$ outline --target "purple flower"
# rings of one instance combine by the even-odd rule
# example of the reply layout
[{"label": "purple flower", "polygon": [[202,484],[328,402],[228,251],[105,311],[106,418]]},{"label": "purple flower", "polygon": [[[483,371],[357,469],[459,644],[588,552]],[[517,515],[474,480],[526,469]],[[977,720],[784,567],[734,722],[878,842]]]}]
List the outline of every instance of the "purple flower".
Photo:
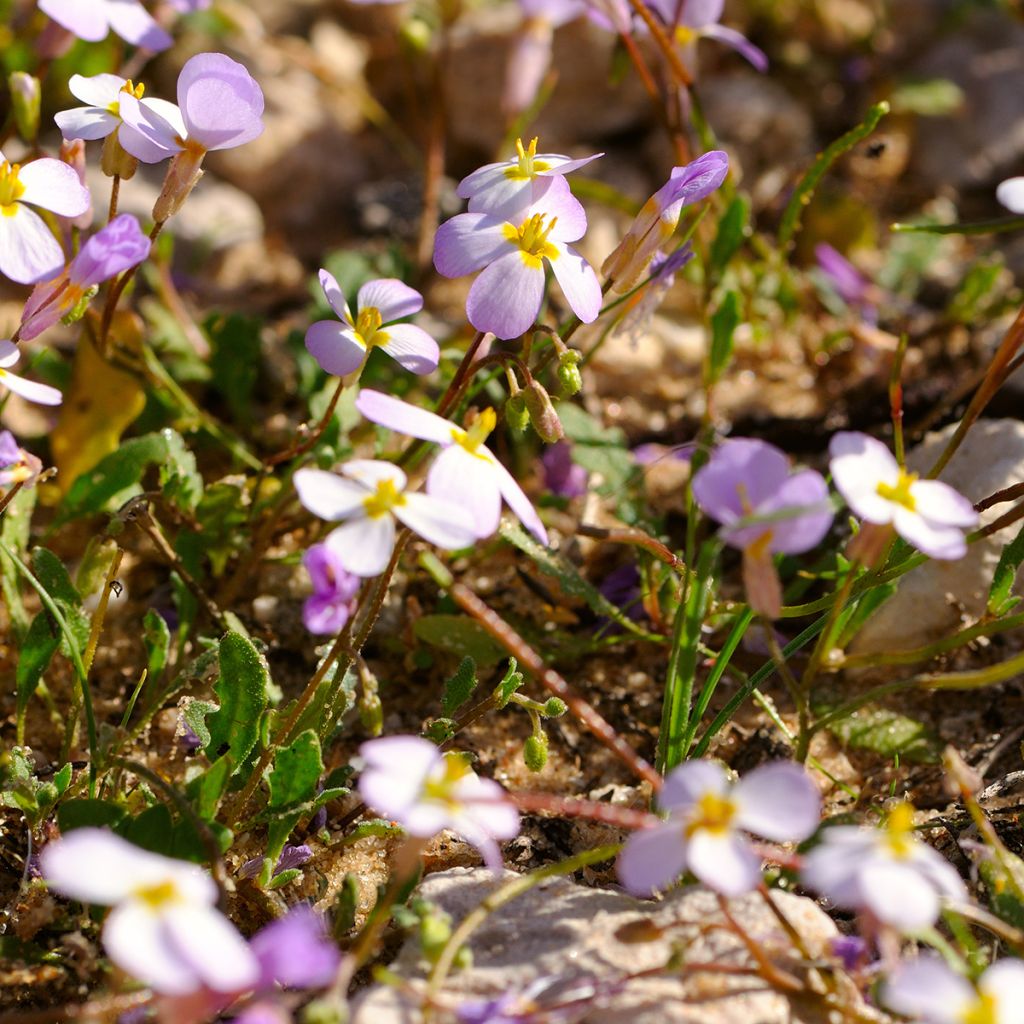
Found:
[{"label": "purple flower", "polygon": [[831,940],[830,945],[831,952],[842,964],[846,971],[854,971],[864,964],[868,958],[869,948],[867,943],[862,937],[855,935],[841,935]]},{"label": "purple flower", "polygon": [[303,562],[310,576],[313,586],[313,592],[303,605],[303,620],[306,627],[311,633],[321,635],[338,633],[342,629],[354,610],[361,579],[346,570],[339,555],[327,544],[317,544],[310,547],[303,556]]},{"label": "purple flower", "polygon": [[145,104],[132,93],[125,92],[120,99],[120,116],[144,141],[138,148],[124,147],[143,162],[152,163],[182,152],[200,155],[208,151],[233,148],[251,141],[262,133],[264,101],[262,90],[243,65],[220,53],[201,53],[190,58],[183,67],[177,82],[177,108],[171,103],[156,110],[151,103]]},{"label": "purple flower", "polygon": [[616,333],[625,335],[633,345],[637,344],[648,329],[652,316],[674,284],[676,273],[696,256],[690,245],[686,244],[665,256],[660,250],[655,253],[650,265],[650,278],[645,287],[626,301],[626,312],[616,328]]},{"label": "purple flower", "polygon": [[587,494],[588,473],[585,469],[574,462],[571,455],[572,445],[564,440],[547,447],[541,457],[544,474],[544,483],[548,490],[561,497],[572,499]]},{"label": "purple flower", "polygon": [[77,217],[87,211],[91,201],[88,189],[82,184],[73,168],[56,159],[42,158],[24,165],[10,164],[0,152],[0,273],[18,283],[29,284],[57,274],[64,264],[63,250],[43,219],[28,207],[36,206],[64,217]]},{"label": "purple flower", "polygon": [[180,732],[177,736],[179,744],[187,755],[192,755],[202,748],[203,744],[201,739],[198,735],[188,723],[182,719],[180,723]]},{"label": "purple flower", "polygon": [[899,964],[883,986],[881,996],[883,1004],[902,1016],[911,1017],[925,1024],[1018,1024],[1022,1018],[1021,1008],[1024,1003],[1024,964],[1020,960],[1008,958],[995,962],[982,973],[975,984],[953,970],[935,954],[924,954],[917,959]]},{"label": "purple flower", "polygon": [[719,535],[728,544],[744,553],[743,574],[749,600],[755,611],[776,618],[781,607],[781,588],[770,557],[775,553],[798,554],[816,546],[826,534],[832,522],[833,512],[828,500],[828,487],[820,473],[810,470],[791,472],[786,455],[772,445],[751,438],[725,441],[693,478],[693,497],[702,511],[723,525]]},{"label": "purple flower", "polygon": [[142,231],[136,218],[130,214],[121,214],[89,239],[61,276],[36,285],[23,310],[20,337],[25,340],[33,338],[75,309],[91,288],[140,263],[149,256],[151,241]]},{"label": "purple flower", "polygon": [[369,741],[361,746],[360,753],[367,763],[358,783],[361,797],[375,811],[397,822],[413,837],[429,838],[448,827],[480,851],[487,865],[494,871],[501,871],[502,859],[496,840],[513,838],[519,831],[519,813],[496,782],[478,777],[467,765],[464,758],[454,752],[442,753],[431,741],[415,736],[392,736]]},{"label": "purple flower", "polygon": [[357,314],[353,316],[336,280],[327,270],[321,269],[319,276],[322,289],[332,309],[344,323],[333,321],[317,321],[306,332],[305,345],[323,370],[331,375],[346,376],[360,370],[372,347],[379,347],[406,369],[416,374],[428,374],[438,367],[439,346],[424,330],[413,325],[393,322],[421,311],[424,302],[420,294],[397,279],[379,279],[364,284],[357,295]]},{"label": "purple flower", "polygon": [[835,485],[854,513],[870,523],[881,525],[891,524],[902,538],[932,558],[944,560],[960,559],[967,552],[963,530],[977,526],[978,516],[970,502],[947,484],[934,480],[923,480],[901,468],[888,448],[876,439],[857,432],[839,432],[830,441],[830,467]]},{"label": "purple flower", "polygon": [[872,297],[875,287],[855,266],[833,247],[826,243],[819,243],[814,250],[818,267],[844,303],[853,309],[867,322],[873,324],[877,323],[877,310]]},{"label": "purple flower", "polygon": [[103,40],[111,29],[128,43],[154,52],[166,49],[172,45],[173,39],[157,23],[138,0],[38,0],[39,9],[64,28],[85,41],[94,42]]},{"label": "purple flower", "polygon": [[301,469],[295,473],[294,483],[302,504],[315,515],[329,521],[345,520],[345,524],[329,534],[326,543],[343,567],[357,576],[370,577],[383,572],[394,550],[397,520],[442,549],[457,549],[469,546],[476,538],[472,516],[451,497],[406,491],[408,481],[404,472],[392,463],[369,460],[351,460],[340,468],[343,475],[314,469]]},{"label": "purple flower", "polygon": [[250,946],[260,966],[261,974],[259,988],[268,988],[276,983],[287,988],[317,988],[327,986],[333,981],[340,959],[337,948],[327,935],[323,920],[306,904],[298,904],[289,910],[287,914],[263,928],[250,941]]},{"label": "purple flower", "polygon": [[[312,849],[307,845],[289,845],[284,846],[272,873],[271,877],[275,877],[285,871],[302,866],[312,857]],[[261,871],[264,859],[260,857],[254,857],[244,862],[237,872],[240,878],[255,878]]]},{"label": "purple flower", "polygon": [[28,380],[11,372],[8,368],[16,363],[20,357],[20,352],[17,346],[8,340],[0,340],[0,386],[4,386],[28,401],[49,406],[59,405],[63,401],[60,390],[44,384]]},{"label": "purple flower", "polygon": [[722,767],[710,761],[689,761],[674,769],[667,777],[657,800],[660,808],[670,813],[666,821],[632,833],[618,860],[618,875],[625,889],[636,895],[648,895],[671,884],[686,869],[707,886],[726,896],[737,896],[754,888],[761,880],[761,860],[738,831],[743,829],[775,842],[800,841],[810,836],[819,824],[820,797],[806,770],[791,762],[776,762],[758,767],[733,786]]},{"label": "purple flower", "polygon": [[724,0],[684,0],[681,15],[677,17],[680,0],[651,0],[651,4],[667,24],[674,27],[677,41],[684,47],[690,47],[700,38],[715,39],[737,52],[759,71],[767,72],[769,62],[764,52],[736,30],[719,25],[724,9]]},{"label": "purple flower", "polygon": [[21,461],[21,451],[14,436],[8,430],[0,431],[0,470],[7,469],[17,464]]},{"label": "purple flower", "polygon": [[964,902],[968,898],[963,882],[951,864],[935,850],[914,838],[913,807],[903,802],[892,810],[883,829],[849,826],[836,826],[824,830],[822,841],[806,856],[801,872],[801,881],[843,908],[867,912],[879,921],[910,933],[935,923],[943,902]]},{"label": "purple flower", "polygon": [[544,544],[548,544],[546,531],[529,499],[509,472],[483,443],[496,424],[496,415],[493,409],[485,409],[467,431],[442,417],[379,392],[363,388],[356,402],[356,408],[370,421],[400,432],[441,445],[443,449],[430,469],[427,479],[427,494],[453,503],[467,511],[473,520],[475,536],[479,538],[490,536],[499,526],[502,498],[529,531]]},{"label": "purple flower", "polygon": [[25,450],[19,447],[15,438],[8,430],[0,431],[0,486],[16,483],[29,484],[38,476],[42,468],[40,460]]},{"label": "purple flower", "polygon": [[212,5],[212,0],[168,0],[171,6],[180,13],[185,14],[192,13],[196,11],[208,9]]},{"label": "purple flower", "polygon": [[483,269],[471,287],[467,302],[467,316],[477,330],[493,332],[500,340],[518,337],[533,325],[541,308],[546,286],[544,264],[547,260],[571,308],[582,322],[589,323],[598,317],[602,301],[601,289],[593,270],[582,256],[566,243],[579,239],[586,231],[586,215],[580,203],[572,196],[564,177],[554,176],[542,196],[509,218],[494,213],[466,212],[442,224],[435,237],[434,267],[445,277],[459,277]]},{"label": "purple flower", "polygon": [[996,196],[1001,204],[1015,214],[1024,214],[1024,177],[1014,177],[1004,181],[997,187]]},{"label": "purple flower", "polygon": [[667,183],[647,200],[620,243],[604,262],[601,273],[613,281],[613,289],[620,293],[628,292],[675,231],[684,207],[704,199],[720,187],[728,172],[728,155],[722,151],[710,151],[687,165],[674,168]]},{"label": "purple flower", "polygon": [[458,185],[457,194],[462,198],[469,200],[469,212],[488,213],[503,220],[513,220],[544,195],[557,179],[599,158],[603,153],[576,160],[561,154],[536,152],[538,139],[534,138],[525,150],[521,139],[516,140],[517,158],[499,163],[484,165],[463,179]]}]

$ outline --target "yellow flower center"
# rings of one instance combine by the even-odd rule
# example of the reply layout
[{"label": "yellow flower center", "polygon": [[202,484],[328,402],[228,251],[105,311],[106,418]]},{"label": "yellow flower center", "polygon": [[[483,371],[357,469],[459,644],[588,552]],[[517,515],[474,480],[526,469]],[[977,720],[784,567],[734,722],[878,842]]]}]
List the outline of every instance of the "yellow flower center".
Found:
[{"label": "yellow flower center", "polygon": [[519,249],[524,262],[531,267],[541,267],[542,257],[554,261],[559,255],[558,249],[547,239],[557,222],[557,217],[541,213],[537,213],[523,221],[517,229],[512,223],[504,223],[502,230],[505,238]]},{"label": "yellow flower center", "polygon": [[368,307],[360,310],[354,326],[354,330],[368,349],[372,347],[386,344],[389,339],[389,335],[380,329],[382,322],[382,315],[377,307]]},{"label": "yellow flower center", "polygon": [[454,785],[470,771],[465,755],[449,752],[445,756],[443,773],[438,776],[428,778],[424,786],[424,794],[426,798],[442,802],[453,808],[457,808],[458,804],[453,798],[451,791]]},{"label": "yellow flower center", "polygon": [[550,169],[550,163],[536,158],[536,152],[538,140],[535,136],[525,150],[521,139],[516,139],[516,146],[518,158],[515,164],[505,169],[504,173],[507,178],[514,180],[531,180],[541,172]]},{"label": "yellow flower center", "polygon": [[374,493],[364,499],[363,503],[367,514],[370,518],[378,518],[388,514],[396,507],[400,507],[406,503],[406,499],[403,493],[399,491],[394,481],[390,479],[386,479],[379,482]]},{"label": "yellow flower center", "polygon": [[13,216],[16,211],[16,203],[25,191],[25,187],[19,179],[20,164],[10,164],[5,160],[0,165],[0,211],[6,216]]},{"label": "yellow flower center", "polygon": [[159,909],[177,901],[182,898],[175,884],[171,879],[148,886],[141,887],[134,892],[134,896],[153,910]]},{"label": "yellow flower center", "polygon": [[694,29],[690,27],[682,25],[678,25],[675,30],[675,38],[677,43],[681,46],[685,46],[696,41],[699,37],[699,33]]},{"label": "yellow flower center", "polygon": [[728,797],[712,792],[707,792],[699,799],[691,812],[686,828],[686,836],[692,836],[695,832],[704,829],[720,835],[728,831],[738,811],[736,803]]},{"label": "yellow flower center", "polygon": [[911,488],[918,478],[918,474],[908,473],[901,468],[899,478],[895,485],[890,485],[883,482],[878,484],[876,488],[877,494],[887,500],[900,505],[911,511],[916,511],[916,502],[911,492]]},{"label": "yellow flower center", "polygon": [[913,834],[914,830],[913,823],[914,810],[913,805],[907,802],[899,804],[891,810],[887,818],[885,829],[885,842],[893,856],[899,859],[905,859],[911,855],[914,842]]},{"label": "yellow flower center", "polygon": [[998,1024],[998,1005],[996,997],[990,993],[981,993],[976,1000],[963,1011],[959,1017],[960,1024]]},{"label": "yellow flower center", "polygon": [[484,442],[496,426],[497,419],[495,410],[489,407],[481,412],[467,431],[454,426],[451,432],[452,440],[461,446],[470,454],[486,460],[486,456],[480,454],[477,450]]},{"label": "yellow flower center", "polygon": [[[136,85],[129,78],[120,89],[119,93],[129,93],[137,99],[141,100],[144,94],[145,88],[143,82]],[[119,105],[119,100],[116,100],[107,105],[107,111],[117,116],[120,116]]]}]

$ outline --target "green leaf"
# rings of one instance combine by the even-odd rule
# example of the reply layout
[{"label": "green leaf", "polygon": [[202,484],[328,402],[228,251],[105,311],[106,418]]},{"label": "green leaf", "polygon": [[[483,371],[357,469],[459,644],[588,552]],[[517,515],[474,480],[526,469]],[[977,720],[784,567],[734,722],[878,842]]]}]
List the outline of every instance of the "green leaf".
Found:
[{"label": "green leaf", "polygon": [[[9,503],[0,522],[0,542],[23,559],[30,539],[31,516],[35,506],[37,490],[33,487],[22,489]],[[29,628],[30,620],[22,599],[19,573],[13,561],[4,552],[0,550],[0,588],[9,618],[14,639],[20,642]]]},{"label": "green leaf", "polygon": [[618,428],[606,427],[580,407],[569,402],[563,402],[559,407],[559,415],[566,437],[573,442],[572,457],[574,462],[590,472],[600,474],[605,482],[601,493],[620,493],[636,470],[635,462],[628,448],[625,434]]},{"label": "green leaf", "polygon": [[948,116],[955,113],[963,106],[965,98],[963,91],[957,83],[948,78],[935,78],[919,81],[907,82],[897,86],[892,95],[891,102],[894,113],[899,114],[910,113],[928,117]]},{"label": "green leaf", "polygon": [[496,706],[499,710],[506,707],[512,697],[524,683],[524,676],[517,668],[517,660],[510,656],[505,674],[495,689],[494,693]]},{"label": "green leaf", "polygon": [[1023,525],[1012,541],[1004,547],[995,570],[988,597],[987,608],[990,615],[1002,616],[1012,609],[1020,599],[1010,595],[1019,568],[1024,558],[1024,527]]},{"label": "green leaf", "polygon": [[[81,609],[81,598],[62,562],[46,548],[37,547],[32,550],[32,567],[34,575],[63,614],[79,652],[83,651],[87,645],[90,629],[89,619]],[[71,657],[68,638],[61,634],[59,647],[64,657]],[[54,630],[60,634],[58,624],[51,618]]]},{"label": "green leaf", "polygon": [[472,695],[478,684],[476,673],[476,664],[472,658],[466,657],[460,663],[456,671],[445,683],[442,701],[442,708],[445,716],[452,717],[460,706],[466,703]]},{"label": "green leaf", "polygon": [[709,357],[709,376],[711,384],[716,382],[725,370],[732,358],[734,333],[741,320],[739,295],[731,289],[711,317],[712,336]]},{"label": "green leaf", "polygon": [[199,777],[197,788],[197,812],[203,820],[211,821],[215,818],[220,803],[228,783],[231,773],[231,761],[227,754],[213,762],[209,769]]},{"label": "green leaf", "polygon": [[212,374],[212,384],[225,400],[233,418],[243,425],[251,424],[253,417],[252,397],[261,362],[261,320],[233,314],[228,316],[214,316],[208,319],[205,325],[211,344],[209,363]]},{"label": "green leaf", "polygon": [[195,457],[192,451],[188,449],[181,435],[169,428],[160,432],[166,443],[167,451],[166,459],[159,466],[159,481],[164,494],[176,506],[190,513],[196,508],[203,494],[203,480],[198,471]]},{"label": "green leaf", "polygon": [[146,613],[143,620],[143,640],[147,655],[147,672],[149,680],[154,681],[161,675],[167,662],[170,644],[170,631],[164,618],[153,609],[149,609]]},{"label": "green leaf", "polygon": [[198,700],[191,700],[185,707],[182,714],[185,723],[197,736],[204,750],[210,749],[211,737],[207,722],[208,716],[217,710],[217,705],[211,702]]},{"label": "green leaf", "polygon": [[318,783],[323,771],[320,743],[317,735],[313,728],[299,734],[289,746],[277,751],[268,781],[269,793],[268,807],[273,810],[279,810],[309,801],[315,798]]},{"label": "green leaf", "polygon": [[16,697],[17,743],[24,743],[24,717],[30,701],[54,654],[60,645],[60,630],[47,612],[43,611],[36,615],[22,643],[16,668]]},{"label": "green leaf", "polygon": [[175,820],[165,804],[156,804],[135,817],[124,819],[115,830],[125,839],[145,849],[175,858],[204,864],[210,856],[192,821],[185,819]]},{"label": "green leaf", "polygon": [[439,717],[428,722],[423,729],[422,735],[429,740],[439,746],[450,741],[456,734],[456,724],[453,719],[446,717]]},{"label": "green leaf", "polygon": [[127,816],[124,808],[107,800],[82,798],[69,800],[61,804],[57,809],[56,815],[59,828],[62,833],[78,828],[89,827],[103,827],[116,828]]},{"label": "green leaf", "polygon": [[472,658],[476,664],[485,667],[495,664],[504,658],[505,652],[475,620],[464,616],[447,614],[434,614],[421,617],[415,622],[414,631],[416,637],[432,646],[464,658]]},{"label": "green leaf", "polygon": [[719,222],[717,233],[710,250],[709,277],[717,282],[742,243],[746,234],[750,210],[749,200],[744,195],[737,195],[732,200]]},{"label": "green leaf", "polygon": [[[862,708],[843,720],[831,724],[828,728],[842,743],[852,748],[873,751],[888,759],[898,755],[903,760],[915,763],[938,763],[941,757],[942,743],[925,725],[911,718],[885,708]],[[816,714],[827,713],[827,706],[815,709]]]},{"label": "green leaf", "polygon": [[242,765],[256,744],[259,734],[260,719],[268,704],[269,673],[266,662],[250,640],[237,633],[229,632],[220,640],[219,651],[220,678],[213,688],[220,700],[220,708],[206,718],[206,726],[211,736],[205,752],[212,759],[229,752],[234,771]]}]

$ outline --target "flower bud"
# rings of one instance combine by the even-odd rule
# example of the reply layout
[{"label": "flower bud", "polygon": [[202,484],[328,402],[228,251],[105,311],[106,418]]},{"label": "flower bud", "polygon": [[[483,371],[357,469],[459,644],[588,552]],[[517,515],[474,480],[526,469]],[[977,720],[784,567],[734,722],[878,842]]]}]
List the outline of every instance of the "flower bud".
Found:
[{"label": "flower bud", "polygon": [[545,732],[541,730],[532,734],[526,739],[523,749],[524,762],[530,772],[539,773],[544,769],[548,758],[548,740]]},{"label": "flower bud", "polygon": [[531,423],[541,439],[548,443],[553,443],[563,438],[564,432],[562,425],[549,395],[542,385],[534,379],[522,392]]},{"label": "flower bud", "polygon": [[381,734],[383,722],[383,706],[378,694],[378,682],[375,676],[364,663],[359,666],[359,675],[361,686],[361,691],[358,703],[358,713],[361,725],[373,737],[377,737]]},{"label": "flower bud", "polygon": [[541,714],[546,718],[555,718],[564,715],[568,709],[566,703],[557,697],[551,697],[544,704]]},{"label": "flower bud", "polygon": [[561,387],[567,396],[575,395],[582,389],[583,383],[579,366],[582,356],[578,350],[572,349],[567,349],[560,354],[558,363],[557,374]]},{"label": "flower bud", "polygon": [[521,390],[517,390],[508,397],[505,409],[506,420],[511,428],[520,432],[525,431],[529,423],[530,415],[527,409],[525,393]]},{"label": "flower bud", "polygon": [[156,222],[161,223],[178,211],[202,176],[203,172],[200,166],[205,155],[205,150],[186,149],[176,155],[171,162],[164,183],[162,191],[154,206],[153,217]]},{"label": "flower bud", "polygon": [[41,92],[40,82],[36,77],[21,71],[13,71],[9,76],[8,82],[14,116],[19,134],[28,144],[35,141],[39,128]]},{"label": "flower bud", "polygon": [[106,137],[102,150],[100,164],[102,172],[109,177],[119,177],[123,180],[128,180],[135,175],[138,165],[138,160],[122,148],[118,139],[118,133],[115,131]]}]

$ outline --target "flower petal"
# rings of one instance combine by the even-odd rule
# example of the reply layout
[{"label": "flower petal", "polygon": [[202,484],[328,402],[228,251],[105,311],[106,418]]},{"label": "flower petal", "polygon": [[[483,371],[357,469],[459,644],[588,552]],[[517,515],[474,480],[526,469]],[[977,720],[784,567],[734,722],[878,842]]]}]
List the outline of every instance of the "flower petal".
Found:
[{"label": "flower petal", "polygon": [[54,119],[65,140],[80,139],[88,141],[106,137],[118,128],[121,120],[109,111],[98,107],[77,107],[57,113]]},{"label": "flower petal", "polygon": [[937,480],[917,480],[911,485],[910,493],[920,513],[932,523],[969,529],[978,525],[979,517],[970,501],[949,485]]},{"label": "flower petal", "polygon": [[708,761],[688,761],[678,766],[667,775],[657,800],[660,809],[673,811],[689,808],[708,793],[723,795],[729,790],[728,778],[724,770],[719,764]]},{"label": "flower petal", "polygon": [[213,907],[183,903],[170,906],[163,913],[164,925],[169,941],[176,950],[180,960],[188,965],[205,986],[217,992],[239,992],[252,988],[259,980],[260,972],[259,963],[247,944],[231,922]]},{"label": "flower petal", "polygon": [[115,904],[127,898],[134,888],[151,880],[153,876],[152,866],[146,852],[108,831],[97,828],[82,828],[69,832],[58,840],[47,844],[40,854],[41,872],[49,887],[64,896],[84,902],[105,905]]},{"label": "flower petal", "polygon": [[358,788],[363,800],[378,813],[400,821],[415,803],[421,799],[427,779],[442,763],[443,756],[436,746],[428,740],[415,736],[397,735],[371,740],[361,745],[359,752],[368,765],[359,777]]},{"label": "flower petal", "polygon": [[543,545],[548,546],[548,534],[531,501],[505,466],[495,458],[493,462],[492,472],[495,477],[502,496],[509,507],[519,519],[523,526]]},{"label": "flower petal", "polygon": [[682,827],[679,823],[670,822],[639,830],[631,834],[618,858],[616,869],[620,882],[627,891],[636,896],[648,896],[671,885],[682,873],[686,865],[688,848]]},{"label": "flower petal", "polygon": [[455,278],[472,273],[493,262],[510,249],[510,244],[503,233],[503,221],[488,214],[472,212],[458,215],[441,224],[436,234],[433,261],[438,272],[446,277]]},{"label": "flower petal", "polygon": [[62,404],[62,394],[58,389],[42,383],[31,381],[12,373],[7,370],[0,369],[0,384],[30,402],[50,406],[56,406]]},{"label": "flower petal", "polygon": [[314,322],[307,330],[305,337],[306,348],[325,372],[335,376],[343,377],[358,370],[366,356],[366,349],[356,332],[346,325],[332,320]]},{"label": "flower petal", "polygon": [[1024,176],[1007,179],[997,187],[996,196],[999,202],[1013,213],[1024,214]]},{"label": "flower petal", "polygon": [[494,333],[497,338],[504,340],[515,338],[526,332],[535,323],[544,295],[545,277],[541,261],[517,250],[509,253],[487,266],[474,281],[467,298],[466,311],[469,321],[477,330]]},{"label": "flower petal", "polygon": [[357,296],[357,305],[359,310],[371,307],[377,308],[384,323],[410,316],[420,311],[423,306],[423,299],[420,293],[397,279],[385,278],[367,282],[360,289]]},{"label": "flower petal", "polygon": [[937,956],[928,953],[912,961],[900,963],[883,985],[881,995],[883,1005],[899,1014],[923,1020],[933,1024],[954,1024],[964,1019],[964,1010],[975,1002],[975,993],[968,981],[955,973]]},{"label": "flower petal", "polygon": [[424,330],[411,324],[394,324],[384,329],[384,333],[388,336],[388,341],[380,347],[405,369],[419,375],[428,374],[438,367],[440,352],[437,342]]},{"label": "flower petal", "polygon": [[68,87],[71,94],[84,103],[92,107],[106,108],[111,104],[119,101],[121,89],[126,83],[126,79],[114,74],[102,73],[92,76],[85,76],[78,74],[72,75],[68,81]]},{"label": "flower petal", "polygon": [[329,546],[349,572],[362,577],[378,576],[386,568],[394,549],[396,531],[394,518],[389,513],[373,517],[365,516],[351,519],[330,533],[324,542]]},{"label": "flower petal", "polygon": [[429,472],[427,479],[427,494],[449,501],[466,510],[472,519],[476,536],[480,538],[488,537],[496,531],[500,520],[502,494],[492,461],[470,453],[458,445],[452,445],[439,454]]},{"label": "flower petal", "polygon": [[769,60],[764,52],[736,30],[719,24],[706,26],[701,34],[705,37],[714,39],[722,43],[741,55],[757,70],[761,72],[767,72],[769,65]]},{"label": "flower petal", "polygon": [[147,100],[140,101],[133,95],[127,92],[120,95],[119,110],[123,123],[118,133],[118,140],[126,151],[144,163],[155,163],[174,155],[182,150],[182,144],[179,140],[184,134],[184,126],[177,109],[171,114],[172,105],[165,101]]},{"label": "flower petal", "polygon": [[190,140],[198,142],[209,150],[232,148],[257,138],[263,131],[264,98],[261,89],[243,65],[221,53],[200,53],[189,59],[182,68],[177,84],[177,98]]},{"label": "flower petal", "polygon": [[77,217],[89,208],[91,201],[89,190],[83,185],[74,169],[69,165],[53,158],[42,158],[23,165],[18,176],[24,190],[18,202],[34,205],[66,217]]},{"label": "flower petal", "polygon": [[78,0],[39,0],[38,5],[39,9],[54,21],[81,39],[90,42],[100,41],[107,35],[109,28],[106,5],[98,3],[82,3]]},{"label": "flower petal", "polygon": [[5,368],[15,365],[18,361],[20,357],[20,349],[11,341],[3,338],[0,342],[0,367]]},{"label": "flower petal", "polygon": [[394,510],[396,517],[430,543],[447,550],[457,550],[472,545],[476,539],[475,523],[468,511],[451,501],[420,493],[412,492],[405,495],[405,503]]},{"label": "flower petal", "polygon": [[892,523],[899,535],[922,552],[937,560],[958,560],[966,554],[967,546],[963,532],[957,527],[934,522],[917,512],[896,504],[894,508]]},{"label": "flower petal", "polygon": [[437,415],[380,392],[363,388],[356,400],[356,407],[366,419],[395,431],[425,440],[445,445],[452,444],[454,425]]},{"label": "flower petal", "polygon": [[732,831],[722,832],[699,827],[690,837],[687,846],[687,866],[705,885],[726,896],[733,897],[751,891],[761,882],[761,860],[741,837]]},{"label": "flower petal", "polygon": [[107,0],[106,7],[110,26],[116,34],[129,43],[152,52],[158,52],[169,48],[173,43],[173,39],[154,19],[137,0]]},{"label": "flower petal", "polygon": [[740,807],[736,822],[741,827],[767,839],[778,842],[801,841],[813,834],[819,823],[821,804],[819,793],[807,772],[799,765],[785,760],[758,767],[743,777],[732,791],[732,797]]},{"label": "flower petal", "polygon": [[154,912],[140,902],[130,901],[119,906],[107,917],[102,934],[104,947],[111,960],[120,968],[160,993],[167,995],[182,995],[192,993],[201,986],[201,980],[190,963],[181,957],[177,945],[167,933],[162,916]]},{"label": "flower petal", "polygon": [[839,432],[833,436],[829,444],[830,466],[834,484],[853,512],[869,522],[884,524],[892,521],[894,510],[892,502],[878,494],[877,488],[880,483],[895,487],[899,479],[899,467],[894,456],[884,444],[864,434],[855,432]]},{"label": "flower petal", "polygon": [[808,469],[794,473],[780,486],[773,496],[761,504],[756,511],[760,515],[787,512],[793,513],[791,517],[778,520],[770,524],[771,533],[770,550],[777,553],[798,554],[816,547],[829,531],[834,515],[829,499],[828,487],[823,477],[816,471]]},{"label": "flower petal", "polygon": [[867,863],[860,873],[864,905],[881,921],[905,931],[914,931],[934,923],[939,916],[940,900],[936,890],[910,863],[879,857]]},{"label": "flower petal", "polygon": [[340,471],[347,477],[360,483],[369,491],[374,491],[381,482],[388,481],[394,485],[397,491],[401,492],[405,490],[408,484],[408,478],[402,469],[393,463],[383,460],[351,459],[342,466]]},{"label": "flower petal", "polygon": [[328,270],[321,268],[318,275],[322,290],[331,308],[340,319],[351,323],[353,319],[348,304],[337,280]]},{"label": "flower petal", "polygon": [[323,520],[334,521],[343,519],[362,509],[369,492],[366,487],[345,479],[334,473],[313,469],[299,469],[294,476],[294,483],[300,501],[306,509]]},{"label": "flower petal", "polygon": [[569,245],[557,246],[560,255],[549,261],[555,276],[569,305],[580,320],[584,323],[590,323],[597,319],[601,309],[603,298],[600,284],[594,271],[587,261]]},{"label": "flower petal", "polygon": [[19,202],[0,214],[0,273],[18,283],[30,284],[53,277],[63,268],[65,260],[63,250],[41,217]]}]

